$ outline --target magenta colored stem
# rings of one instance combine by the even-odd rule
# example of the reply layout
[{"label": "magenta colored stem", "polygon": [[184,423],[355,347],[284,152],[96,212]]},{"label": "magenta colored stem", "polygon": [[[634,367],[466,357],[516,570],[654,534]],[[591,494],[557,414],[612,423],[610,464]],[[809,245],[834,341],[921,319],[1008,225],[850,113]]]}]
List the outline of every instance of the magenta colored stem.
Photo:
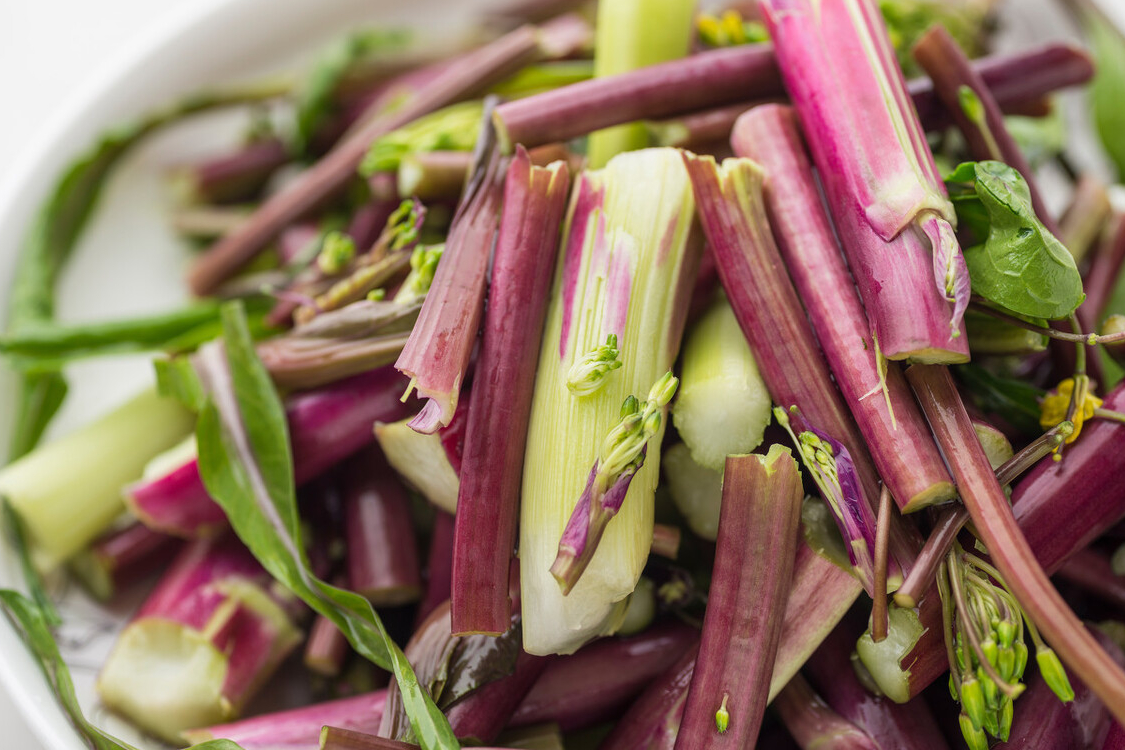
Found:
[{"label": "magenta colored stem", "polygon": [[1125,727],[1120,723],[1111,720],[1109,729],[1106,738],[1101,746],[1101,750],[1125,750]]},{"label": "magenta colored stem", "polygon": [[882,747],[860,729],[837,713],[817,694],[802,676],[796,675],[777,696],[772,705],[785,727],[803,750],[878,750]]},{"label": "magenta colored stem", "polygon": [[511,611],[508,595],[509,568],[515,544],[524,452],[534,387],[537,359],[559,242],[559,229],[566,204],[570,172],[563,162],[554,168],[532,167],[528,153],[521,147],[508,168],[498,242],[494,255],[488,310],[471,394],[458,501],[453,562],[452,617],[453,633],[502,633],[509,627]]},{"label": "magenta colored stem", "polygon": [[486,744],[494,742],[504,727],[509,723],[521,702],[553,658],[530,655],[521,650],[517,657],[514,671],[509,675],[478,688],[445,711],[456,736],[460,739]]},{"label": "magenta colored stem", "polygon": [[[286,405],[297,484],[301,484],[317,476],[373,441],[372,425],[376,421],[396,421],[409,413],[410,407],[399,400],[406,381],[388,366],[337,382],[319,389],[289,396]],[[141,482],[127,489],[126,496],[131,508],[147,526],[165,533],[186,537],[206,536],[226,527],[227,522],[222,510],[208,495],[199,476],[197,461],[192,460],[159,477]]]},{"label": "magenta colored stem", "polygon": [[350,649],[347,638],[334,622],[319,614],[314,620],[306,642],[303,661],[306,667],[313,672],[328,677],[334,677],[339,675]]},{"label": "magenta colored stem", "polygon": [[584,647],[572,655],[552,660],[518,707],[510,722],[513,728],[554,722],[565,732],[580,730],[619,716],[636,696],[676,662],[679,657],[698,642],[699,632],[677,621],[657,625],[634,637],[600,639]]},{"label": "magenta colored stem", "polygon": [[[676,744],[676,750],[708,750],[712,748],[748,748],[756,743],[769,693],[769,684],[776,657],[795,558],[803,490],[796,461],[787,450],[774,447],[766,458],[759,455],[727,456],[724,475],[721,512],[714,567],[699,652]],[[717,727],[719,712],[727,713],[729,726]]]},{"label": "magenta colored stem", "polygon": [[396,606],[417,600],[422,594],[421,574],[409,499],[403,486],[388,466],[377,447],[369,446],[347,462],[344,477],[345,526],[349,588],[364,596],[377,606]]},{"label": "magenta colored stem", "polygon": [[181,547],[181,540],[152,530],[137,521],[124,528],[108,532],[92,544],[89,550],[75,561],[76,565],[84,566],[84,570],[77,571],[79,577],[90,583],[95,596],[104,601],[112,598],[124,587],[148,576],[165,565],[177,555]]},{"label": "magenta colored stem", "polygon": [[656,678],[633,704],[601,744],[598,750],[673,750],[681,724],[688,691],[693,675],[699,648],[693,647],[684,653],[675,663]]},{"label": "magenta colored stem", "polygon": [[[737,155],[755,159],[767,172],[766,196],[774,235],[844,399],[863,436],[880,475],[901,510],[908,512],[953,498],[955,492],[949,474],[898,366],[884,361],[885,379],[880,376],[880,367],[867,318],[843,258],[830,221],[823,206],[793,110],[779,105],[763,105],[744,114],[733,127],[732,144]],[[885,381],[885,392],[878,387]]]},{"label": "magenta colored stem", "polygon": [[[880,483],[863,439],[840,396],[770,230],[759,180],[764,178],[750,162],[725,161],[755,185],[742,187],[733,176],[723,177],[711,158],[685,154],[685,162],[692,180],[700,219],[716,260],[720,279],[774,402],[786,408],[796,405],[806,422],[844,445],[851,456],[873,516]],[[918,547],[897,524],[891,535],[891,554],[906,573]]]},{"label": "magenta colored stem", "polygon": [[195,744],[212,739],[228,739],[239,744],[245,750],[290,750],[307,750],[317,747],[322,726],[329,725],[366,733],[377,731],[386,698],[386,689],[381,689],[370,693],[258,716],[231,723],[185,732],[186,739]]},{"label": "magenta colored stem", "polygon": [[489,260],[497,230],[498,216],[503,195],[499,174],[501,167],[500,157],[493,153],[484,157],[487,161],[466,191],[448,233],[445,249],[418,317],[395,367],[410,379],[410,386],[425,402],[425,406],[409,425],[416,431],[431,434],[449,423],[453,417],[476,341],[483,313]]}]

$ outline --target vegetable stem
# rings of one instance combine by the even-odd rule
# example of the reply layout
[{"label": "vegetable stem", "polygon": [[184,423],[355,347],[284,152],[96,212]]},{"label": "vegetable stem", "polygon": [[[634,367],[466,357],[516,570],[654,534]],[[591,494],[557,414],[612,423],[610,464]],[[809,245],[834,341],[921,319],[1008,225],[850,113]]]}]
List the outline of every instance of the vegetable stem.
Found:
[{"label": "vegetable stem", "polygon": [[[792,575],[803,490],[797,465],[788,449],[774,445],[767,456],[754,455],[728,456],[724,475],[723,498],[715,564],[699,654],[691,682],[676,746],[677,750],[697,748],[745,748],[755,745],[761,723],[782,628],[784,604]],[[745,555],[746,548],[756,550],[755,554]]]},{"label": "vegetable stem", "polygon": [[569,188],[569,170],[562,161],[545,168],[532,166],[528,153],[521,148],[508,167],[499,235],[493,259],[490,297],[471,396],[458,498],[453,563],[452,625],[454,634],[474,632],[500,634],[510,625],[509,571],[516,538],[520,488],[528,426],[534,391],[536,354],[540,346],[559,241],[559,232]]}]

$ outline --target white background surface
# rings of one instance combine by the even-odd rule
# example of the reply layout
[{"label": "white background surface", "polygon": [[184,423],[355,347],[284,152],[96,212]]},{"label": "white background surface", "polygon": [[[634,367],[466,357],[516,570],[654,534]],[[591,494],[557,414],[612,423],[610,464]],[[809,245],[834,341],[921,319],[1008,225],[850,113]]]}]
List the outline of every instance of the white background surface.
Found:
[{"label": "white background surface", "polygon": [[[5,103],[0,121],[0,173],[4,172],[30,140],[34,139],[40,126],[57,113],[69,95],[81,89],[109,56],[193,0],[163,0],[156,2],[141,0],[35,0],[31,2],[0,0],[0,95]],[[12,750],[41,750],[43,746],[36,740],[4,691],[0,690],[0,747]]]}]

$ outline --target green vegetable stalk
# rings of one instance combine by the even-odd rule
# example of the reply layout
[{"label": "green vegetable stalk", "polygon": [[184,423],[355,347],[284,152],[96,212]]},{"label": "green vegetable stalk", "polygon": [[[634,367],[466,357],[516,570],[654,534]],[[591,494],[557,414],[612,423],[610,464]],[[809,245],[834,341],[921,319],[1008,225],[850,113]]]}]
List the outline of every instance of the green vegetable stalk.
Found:
[{"label": "green vegetable stalk", "polygon": [[[600,0],[596,27],[594,77],[604,77],[683,57],[688,53],[692,35],[692,17],[696,0]],[[643,123],[631,123],[595,132],[590,137],[588,151],[590,167],[603,168],[613,156],[621,152],[643,148],[648,145],[648,133]]]}]

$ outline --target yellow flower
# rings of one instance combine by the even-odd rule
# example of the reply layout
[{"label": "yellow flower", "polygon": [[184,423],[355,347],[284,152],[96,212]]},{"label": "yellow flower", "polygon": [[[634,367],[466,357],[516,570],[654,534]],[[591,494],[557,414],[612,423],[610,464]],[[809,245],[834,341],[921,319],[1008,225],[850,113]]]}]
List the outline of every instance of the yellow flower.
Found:
[{"label": "yellow flower", "polygon": [[[1041,410],[1040,425],[1045,429],[1049,429],[1066,420],[1072,398],[1076,398],[1078,403],[1071,421],[1074,426],[1074,432],[1064,441],[1069,444],[1076,440],[1085,421],[1092,418],[1096,409],[1102,407],[1103,401],[1089,392],[1089,380],[1087,376],[1081,375],[1076,378],[1069,378],[1060,382],[1056,390],[1043,398],[1040,404]],[[1077,396],[1075,396],[1076,380],[1077,380]]]}]

